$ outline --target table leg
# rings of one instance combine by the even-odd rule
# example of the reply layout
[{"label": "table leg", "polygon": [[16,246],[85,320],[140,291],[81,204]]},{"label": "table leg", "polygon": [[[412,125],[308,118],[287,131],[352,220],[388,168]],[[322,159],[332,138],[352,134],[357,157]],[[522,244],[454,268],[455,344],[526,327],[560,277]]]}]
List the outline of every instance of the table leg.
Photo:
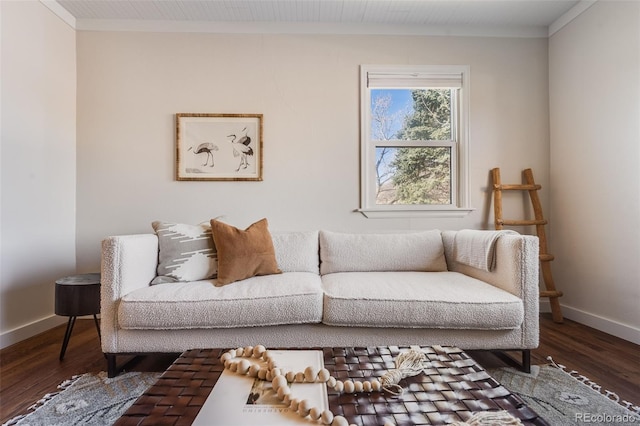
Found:
[{"label": "table leg", "polygon": [[100,342],[101,340],[101,335],[99,323],[96,314],[93,315],[93,316],[97,331],[99,338]]},{"label": "table leg", "polygon": [[71,335],[76,318],[75,316],[70,316],[69,319],[66,329],[66,330],[60,354],[59,360],[62,361]]}]

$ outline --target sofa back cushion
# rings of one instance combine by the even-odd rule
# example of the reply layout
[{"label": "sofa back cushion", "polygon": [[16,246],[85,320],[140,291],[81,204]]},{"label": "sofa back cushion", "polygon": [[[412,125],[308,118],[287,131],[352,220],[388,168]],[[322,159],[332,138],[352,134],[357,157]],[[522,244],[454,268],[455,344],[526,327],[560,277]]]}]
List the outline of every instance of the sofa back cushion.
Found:
[{"label": "sofa back cushion", "polygon": [[320,254],[321,262],[320,271],[322,275],[339,272],[416,271],[438,272],[447,270],[443,244],[439,229],[429,231],[393,234],[352,234],[320,231]]},{"label": "sofa back cushion", "polygon": [[306,272],[319,273],[319,264],[318,231],[300,232],[272,232],[272,238],[278,267],[284,272]]}]

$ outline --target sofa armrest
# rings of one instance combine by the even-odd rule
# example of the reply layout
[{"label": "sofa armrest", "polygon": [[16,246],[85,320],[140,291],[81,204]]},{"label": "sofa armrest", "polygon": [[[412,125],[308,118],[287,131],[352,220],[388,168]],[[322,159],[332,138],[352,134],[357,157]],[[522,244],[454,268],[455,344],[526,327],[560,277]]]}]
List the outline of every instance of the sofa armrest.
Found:
[{"label": "sofa armrest", "polygon": [[459,272],[471,277],[478,279],[509,292],[522,299],[523,303],[525,316],[523,326],[523,347],[534,348],[538,346],[539,332],[539,248],[538,237],[527,235],[502,235],[496,242],[496,267],[490,272],[462,264],[456,261],[454,246],[456,231],[444,231],[442,235],[448,267],[450,271]]},{"label": "sofa armrest", "polygon": [[140,234],[136,235],[117,236],[109,237],[102,241],[101,278],[101,323],[102,345],[103,352],[117,352],[117,332],[118,328],[117,315],[117,309],[119,301],[123,296],[134,290],[148,286],[156,274],[158,262],[158,237],[154,234]]},{"label": "sofa armrest", "polygon": [[538,238],[534,236],[516,234],[510,235],[502,235],[497,239],[495,248],[496,252],[496,267],[491,271],[482,270],[458,262],[455,257],[454,241],[457,231],[444,231],[442,235],[444,244],[448,270],[464,274],[491,284],[522,298],[531,291],[532,286],[535,290],[535,297],[538,298],[538,287],[539,261],[538,257],[539,247]]}]

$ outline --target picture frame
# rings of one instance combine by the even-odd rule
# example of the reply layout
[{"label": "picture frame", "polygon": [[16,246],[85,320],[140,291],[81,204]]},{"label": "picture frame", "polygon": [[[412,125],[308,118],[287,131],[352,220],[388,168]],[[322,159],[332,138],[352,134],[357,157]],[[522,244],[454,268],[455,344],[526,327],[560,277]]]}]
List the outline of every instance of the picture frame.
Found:
[{"label": "picture frame", "polygon": [[263,114],[176,113],[176,179],[180,181],[262,181],[263,159]]}]

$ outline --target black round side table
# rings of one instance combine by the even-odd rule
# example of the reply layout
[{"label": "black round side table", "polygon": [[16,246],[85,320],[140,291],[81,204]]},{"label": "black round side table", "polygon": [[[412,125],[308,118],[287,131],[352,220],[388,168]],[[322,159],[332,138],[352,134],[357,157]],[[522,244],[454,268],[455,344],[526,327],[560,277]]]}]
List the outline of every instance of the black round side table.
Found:
[{"label": "black round side table", "polygon": [[101,340],[100,330],[97,315],[100,311],[100,273],[91,273],[64,277],[55,281],[55,315],[68,316],[69,318],[59,359],[62,361],[64,356],[77,316],[93,315],[94,320],[99,337]]}]

